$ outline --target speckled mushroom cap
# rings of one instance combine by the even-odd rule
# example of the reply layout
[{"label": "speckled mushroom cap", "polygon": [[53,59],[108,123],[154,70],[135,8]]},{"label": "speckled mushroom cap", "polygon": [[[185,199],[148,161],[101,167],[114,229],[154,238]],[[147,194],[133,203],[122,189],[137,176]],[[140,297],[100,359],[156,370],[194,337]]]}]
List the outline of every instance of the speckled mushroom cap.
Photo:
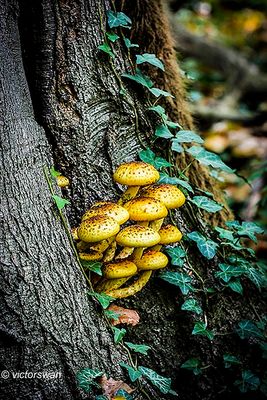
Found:
[{"label": "speckled mushroom cap", "polygon": [[140,258],[142,259],[135,260],[135,262],[139,270],[153,270],[160,269],[166,267],[168,263],[168,259],[166,255],[164,253],[157,251],[153,250],[149,250]]},{"label": "speckled mushroom cap", "polygon": [[86,253],[82,252],[79,253],[79,257],[81,260],[90,261],[97,261],[102,259],[103,258],[103,254],[101,252],[91,251],[90,253]]},{"label": "speckled mushroom cap", "polygon": [[132,186],[140,186],[149,185],[154,183],[160,178],[159,173],[152,165],[142,162],[136,161],[124,163],[119,166],[115,172],[113,176],[114,181],[123,185]]},{"label": "speckled mushroom cap", "polygon": [[126,260],[122,261],[121,261],[114,263],[109,263],[105,265],[103,272],[104,277],[108,279],[114,279],[128,277],[134,275],[137,271],[137,266],[133,262]]},{"label": "speckled mushroom cap", "polygon": [[167,244],[174,243],[180,241],[182,237],[182,233],[180,231],[176,226],[169,224],[167,225],[162,227],[159,231],[160,236],[160,240],[159,244]]},{"label": "speckled mushroom cap", "polygon": [[95,205],[94,205],[83,215],[82,220],[83,221],[91,217],[98,215],[105,215],[111,217],[117,222],[121,224],[125,223],[129,218],[129,212],[123,207],[115,203],[111,202],[102,202]]},{"label": "speckled mushroom cap", "polygon": [[131,220],[138,221],[151,221],[167,217],[168,211],[164,204],[159,200],[148,197],[138,197],[131,200],[124,204],[124,207],[128,210]]},{"label": "speckled mushroom cap", "polygon": [[132,225],[121,230],[117,236],[116,235],[116,240],[118,244],[122,246],[133,247],[148,247],[153,246],[159,243],[160,237],[159,233],[155,231],[151,228],[137,225]]},{"label": "speckled mushroom cap", "polygon": [[142,196],[151,197],[160,200],[168,209],[172,209],[180,207],[184,204],[185,200],[186,200],[184,195],[175,185],[167,184],[160,184],[158,185],[154,185],[148,188],[142,190],[141,194]]},{"label": "speckled mushroom cap", "polygon": [[78,229],[78,235],[79,239],[85,242],[97,242],[106,239],[115,235],[119,232],[120,226],[114,219],[108,216],[98,216],[100,215],[83,220]]}]

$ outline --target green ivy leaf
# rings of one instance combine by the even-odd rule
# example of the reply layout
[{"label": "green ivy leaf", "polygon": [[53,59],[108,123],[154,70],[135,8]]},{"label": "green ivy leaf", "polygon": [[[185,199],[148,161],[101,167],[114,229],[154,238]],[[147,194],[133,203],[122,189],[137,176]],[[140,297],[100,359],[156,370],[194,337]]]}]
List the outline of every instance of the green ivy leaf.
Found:
[{"label": "green ivy leaf", "polygon": [[177,139],[179,143],[188,143],[193,142],[198,143],[200,144],[204,142],[202,138],[195,132],[190,130],[180,130],[176,135],[176,139]]},{"label": "green ivy leaf", "polygon": [[169,167],[173,165],[170,163],[165,159],[161,157],[155,157],[154,164],[155,168],[158,169],[159,169],[163,167]]},{"label": "green ivy leaf", "polygon": [[198,303],[197,300],[190,298],[191,299],[187,299],[182,305],[181,308],[182,310],[195,312],[196,314],[200,314],[202,313],[202,309]]},{"label": "green ivy leaf", "polygon": [[166,91],[162,90],[158,88],[152,87],[154,88],[149,88],[150,92],[156,97],[162,96],[166,97],[170,97],[174,98],[174,96],[170,93]]},{"label": "green ivy leaf", "polygon": [[115,396],[120,396],[125,398],[125,400],[133,400],[133,397],[127,392],[123,389],[119,389],[115,394],[117,395]]},{"label": "green ivy leaf", "polygon": [[83,389],[86,393],[90,392],[91,388],[91,386],[95,386],[99,387],[99,385],[93,380],[96,378],[103,375],[103,372],[102,372],[98,370],[94,370],[87,368],[80,370],[77,374],[77,376],[78,386]]},{"label": "green ivy leaf", "polygon": [[163,138],[168,139],[173,137],[173,135],[168,128],[164,125],[158,125],[156,128],[155,132],[155,136]]},{"label": "green ivy leaf", "polygon": [[53,165],[50,169],[50,172],[51,176],[55,178],[62,175],[61,173],[55,170],[54,166]]},{"label": "green ivy leaf", "polygon": [[67,200],[57,195],[52,195],[52,197],[54,200],[58,209],[61,210],[66,206],[64,205],[68,205],[71,204],[70,201]]},{"label": "green ivy leaf", "polygon": [[241,266],[235,266],[230,264],[220,263],[218,265],[221,271],[216,271],[215,274],[216,277],[222,279],[225,283],[229,282],[232,277],[237,277],[243,275],[244,275],[245,271],[243,267]]},{"label": "green ivy leaf", "polygon": [[148,108],[148,110],[153,111],[159,115],[163,120],[167,120],[168,117],[167,116],[165,112],[165,110],[162,106],[158,105],[154,106],[152,106]]},{"label": "green ivy leaf", "polygon": [[158,388],[161,392],[162,393],[166,394],[172,392],[173,395],[176,392],[171,391],[171,380],[170,378],[166,378],[158,374],[154,371],[151,369],[141,366],[138,369],[142,374],[144,376],[151,381],[152,384]]},{"label": "green ivy leaf", "polygon": [[111,10],[108,10],[107,13],[108,21],[107,21],[110,28],[122,27],[130,29],[131,27],[132,22],[130,18],[125,14],[122,12],[115,12]]},{"label": "green ivy leaf", "polygon": [[242,364],[240,360],[235,356],[232,355],[228,353],[223,355],[224,364],[225,368],[229,368],[233,365],[238,365]]},{"label": "green ivy leaf", "polygon": [[202,372],[200,368],[200,364],[201,364],[200,360],[197,358],[190,358],[181,365],[181,368],[191,370],[194,374],[195,375],[200,375]]},{"label": "green ivy leaf", "polygon": [[238,334],[241,339],[244,339],[252,337],[262,339],[264,339],[264,336],[260,329],[251,321],[249,320],[243,320],[238,323],[238,327],[236,329],[237,334]]},{"label": "green ivy leaf", "polygon": [[255,234],[260,234],[264,232],[265,231],[256,224],[252,222],[242,222],[242,224],[241,224],[237,221],[230,221],[226,223],[226,225],[231,227],[236,230],[238,235],[241,236],[246,236],[248,237],[255,242],[257,242],[257,238],[256,238]]},{"label": "green ivy leaf", "polygon": [[182,147],[177,139],[173,139],[171,142],[172,144],[171,149],[176,152],[180,153],[184,151],[184,148]]},{"label": "green ivy leaf", "polygon": [[186,150],[189,154],[190,154],[202,164],[205,165],[211,166],[214,168],[220,169],[226,172],[233,173],[234,171],[224,163],[218,155],[214,153],[210,152],[199,146],[193,146]]},{"label": "green ivy leaf", "polygon": [[108,54],[108,55],[114,59],[115,58],[115,54],[112,51],[111,47],[106,43],[103,44],[98,46],[97,48],[102,51]]},{"label": "green ivy leaf", "polygon": [[122,340],[126,333],[126,329],[122,328],[123,329],[119,329],[115,327],[112,327],[112,329],[114,333],[114,340],[115,344],[117,344]]},{"label": "green ivy leaf", "polygon": [[266,285],[266,275],[264,272],[264,271],[257,270],[253,265],[248,265],[246,269],[246,275],[249,280],[256,285],[259,290]]},{"label": "green ivy leaf", "polygon": [[100,262],[92,261],[80,260],[81,263],[83,267],[88,269],[93,272],[101,276],[102,276],[102,263]]},{"label": "green ivy leaf", "polygon": [[164,280],[174,285],[179,287],[183,294],[185,295],[189,293],[189,291],[193,291],[193,288],[190,283],[192,282],[192,278],[189,276],[185,274],[177,272],[165,271],[161,273],[160,273],[159,277]]},{"label": "green ivy leaf", "polygon": [[188,238],[196,242],[198,248],[202,255],[208,259],[212,259],[215,255],[217,250],[218,244],[211,240],[205,237],[197,231],[194,231],[186,235]]},{"label": "green ivy leaf", "polygon": [[250,390],[253,390],[251,391],[257,390],[260,384],[260,379],[253,373],[249,370],[245,370],[243,371],[242,372],[242,378],[241,380],[237,380],[234,382],[234,386],[235,385],[239,388],[240,392],[245,393]]},{"label": "green ivy leaf", "polygon": [[167,120],[166,122],[165,122],[168,127],[172,129],[180,128],[180,129],[182,128],[180,124],[179,123]]},{"label": "green ivy leaf", "polygon": [[198,207],[205,210],[205,211],[213,213],[219,211],[224,207],[213,200],[210,199],[205,196],[194,196],[193,199],[190,200],[190,202],[194,204]]},{"label": "green ivy leaf", "polygon": [[186,256],[186,252],[180,247],[174,247],[176,248],[168,247],[170,248],[166,248],[166,252],[171,258],[171,263],[172,265],[182,267],[184,263],[184,257]]},{"label": "green ivy leaf", "polygon": [[134,382],[142,376],[142,373],[138,370],[125,363],[121,362],[122,363],[119,363],[121,367],[125,368],[127,371],[129,375],[130,380],[133,382]]},{"label": "green ivy leaf", "polygon": [[105,314],[107,318],[112,319],[115,321],[119,320],[119,319],[121,315],[121,314],[111,310],[104,310],[104,314]]},{"label": "green ivy leaf", "polygon": [[147,355],[147,352],[150,348],[151,350],[151,347],[146,345],[142,345],[134,344],[130,342],[125,342],[125,343],[129,348],[135,352],[140,353],[146,355]]},{"label": "green ivy leaf", "polygon": [[92,296],[99,301],[99,302],[104,309],[106,309],[113,300],[115,300],[116,299],[112,297],[107,295],[104,293],[91,292],[87,292],[88,295]]},{"label": "green ivy leaf", "polygon": [[199,335],[204,336],[208,338],[212,341],[215,335],[213,332],[207,329],[207,325],[205,323],[201,322],[197,322],[194,326],[194,328],[192,332],[192,335]]},{"label": "green ivy leaf", "polygon": [[124,42],[126,47],[129,48],[134,48],[134,47],[138,48],[140,46],[137,44],[133,44],[130,39],[126,38],[124,38]]},{"label": "green ivy leaf", "polygon": [[112,42],[114,42],[119,39],[119,37],[116,33],[112,32],[106,32],[106,35],[108,39]]},{"label": "green ivy leaf", "polygon": [[219,234],[219,238],[223,240],[227,240],[231,242],[235,241],[235,239],[233,233],[229,230],[222,228],[218,227],[215,227],[215,229]]},{"label": "green ivy leaf", "polygon": [[227,286],[232,290],[242,295],[243,293],[243,288],[241,283],[240,280],[230,280],[232,281],[228,282]]},{"label": "green ivy leaf", "polygon": [[137,73],[133,75],[131,74],[126,73],[122,73],[121,76],[129,79],[134,81],[139,84],[149,89],[153,86],[153,85],[152,81],[139,70],[137,70]]},{"label": "green ivy leaf", "polygon": [[144,63],[148,63],[164,71],[164,65],[161,60],[158,59],[155,55],[156,54],[145,53],[141,55],[136,55],[136,62],[138,65]]},{"label": "green ivy leaf", "polygon": [[155,154],[151,149],[147,148],[148,149],[142,150],[138,153],[139,157],[142,161],[150,164],[154,166]]}]

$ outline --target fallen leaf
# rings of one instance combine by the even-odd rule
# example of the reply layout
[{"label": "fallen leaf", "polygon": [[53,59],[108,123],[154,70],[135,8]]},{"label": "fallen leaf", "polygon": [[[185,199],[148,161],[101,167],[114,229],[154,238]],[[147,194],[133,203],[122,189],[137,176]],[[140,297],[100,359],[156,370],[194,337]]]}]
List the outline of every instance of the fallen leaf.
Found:
[{"label": "fallen leaf", "polygon": [[103,393],[107,398],[111,400],[114,399],[114,394],[116,400],[116,393],[121,389],[125,390],[129,394],[133,392],[134,390],[128,385],[122,381],[117,381],[112,378],[108,379],[106,375],[104,374],[99,378],[98,382],[102,388],[103,392]]},{"label": "fallen leaf", "polygon": [[140,317],[138,313],[134,310],[128,309],[114,305],[112,305],[107,309],[120,315],[116,320],[111,319],[111,322],[113,326],[115,326],[119,324],[125,324],[134,326],[138,324],[140,320]]}]

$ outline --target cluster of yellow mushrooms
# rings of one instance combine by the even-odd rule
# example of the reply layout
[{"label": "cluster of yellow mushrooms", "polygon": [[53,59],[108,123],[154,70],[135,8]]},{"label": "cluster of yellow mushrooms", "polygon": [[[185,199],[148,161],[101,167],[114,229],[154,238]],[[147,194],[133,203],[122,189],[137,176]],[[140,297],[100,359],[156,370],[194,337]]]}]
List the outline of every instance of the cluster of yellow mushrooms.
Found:
[{"label": "cluster of yellow mushrooms", "polygon": [[[177,227],[169,224],[162,226],[169,209],[177,208],[183,205],[185,201],[185,196],[176,186],[168,184],[155,184],[159,179],[159,173],[152,165],[141,162],[128,162],[120,165],[115,172],[113,177],[115,182],[128,187],[117,203],[102,201],[94,204],[83,216],[80,226],[73,231],[74,237],[77,241],[77,248],[81,260],[94,260],[103,262],[103,276],[95,282],[95,291],[105,293],[115,298],[127,297],[140,291],[148,281],[153,271],[168,266],[168,257],[160,251],[161,246],[181,241],[182,234]],[[123,285],[134,276],[136,276],[128,286]]]}]

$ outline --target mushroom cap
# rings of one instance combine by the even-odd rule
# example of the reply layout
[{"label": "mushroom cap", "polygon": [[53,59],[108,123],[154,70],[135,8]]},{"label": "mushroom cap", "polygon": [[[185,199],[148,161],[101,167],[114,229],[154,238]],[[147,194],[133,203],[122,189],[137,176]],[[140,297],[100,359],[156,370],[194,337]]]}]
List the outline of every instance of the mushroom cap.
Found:
[{"label": "mushroom cap", "polygon": [[101,241],[115,235],[119,232],[120,226],[114,219],[108,216],[99,215],[83,220],[78,229],[78,237],[83,241],[88,243]]},{"label": "mushroom cap", "polygon": [[123,207],[115,203],[111,202],[102,202],[95,205],[94,205],[83,215],[82,220],[83,221],[91,217],[98,215],[105,215],[113,218],[117,223],[122,224],[126,222],[129,218],[129,212]]},{"label": "mushroom cap", "polygon": [[133,247],[148,247],[153,246],[159,243],[160,239],[159,233],[155,231],[151,228],[137,225],[132,225],[121,230],[116,237],[117,243],[122,246]]},{"label": "mushroom cap", "polygon": [[148,197],[138,197],[131,200],[124,204],[124,207],[128,210],[131,220],[138,221],[150,221],[159,219],[167,217],[168,211],[164,204],[160,201],[156,199]]},{"label": "mushroom cap", "polygon": [[180,207],[184,204],[186,199],[184,195],[175,185],[167,184],[160,184],[158,185],[154,185],[150,187],[143,190],[142,189],[141,195],[148,197],[151,197],[160,200],[168,209],[172,209]]},{"label": "mushroom cap", "polygon": [[69,185],[69,183],[70,183],[68,178],[62,175],[60,175],[56,177],[56,181],[58,186],[61,188],[63,188]]},{"label": "mushroom cap", "polygon": [[100,252],[91,252],[89,253],[81,252],[79,253],[79,257],[81,260],[90,261],[97,261],[102,259],[103,258],[103,254]]},{"label": "mushroom cap", "polygon": [[132,186],[140,186],[149,185],[154,183],[160,178],[159,173],[152,165],[142,162],[136,161],[132,161],[134,162],[129,162],[121,164],[117,169],[113,175],[114,181],[123,185]]},{"label": "mushroom cap", "polygon": [[182,234],[179,229],[176,226],[169,224],[167,225],[162,227],[159,231],[160,237],[160,241],[159,243],[165,245],[163,244],[168,244],[180,241],[182,237]]},{"label": "mushroom cap", "polygon": [[140,258],[142,259],[135,260],[135,262],[139,270],[153,270],[160,269],[166,267],[168,263],[168,259],[166,255],[162,252],[153,250],[149,250]]},{"label": "mushroom cap", "polygon": [[134,275],[137,271],[137,266],[132,261],[124,260],[125,261],[121,261],[113,263],[109,263],[105,265],[103,272],[104,277],[108,279],[114,279],[128,277]]}]

